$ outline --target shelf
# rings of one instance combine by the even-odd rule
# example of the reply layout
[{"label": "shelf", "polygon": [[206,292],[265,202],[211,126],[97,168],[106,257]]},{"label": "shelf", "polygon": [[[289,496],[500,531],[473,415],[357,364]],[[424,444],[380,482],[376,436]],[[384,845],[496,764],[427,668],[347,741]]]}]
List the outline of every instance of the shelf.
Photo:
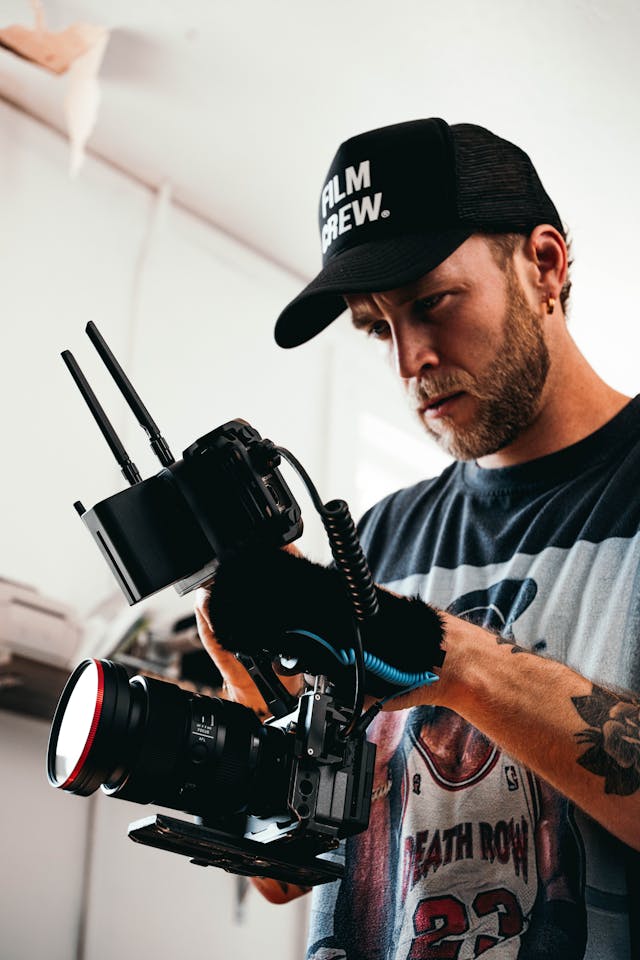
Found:
[{"label": "shelf", "polygon": [[0,663],[0,709],[27,715],[47,721],[51,721],[62,690],[70,674],[69,669],[33,660],[15,654],[11,654]]}]

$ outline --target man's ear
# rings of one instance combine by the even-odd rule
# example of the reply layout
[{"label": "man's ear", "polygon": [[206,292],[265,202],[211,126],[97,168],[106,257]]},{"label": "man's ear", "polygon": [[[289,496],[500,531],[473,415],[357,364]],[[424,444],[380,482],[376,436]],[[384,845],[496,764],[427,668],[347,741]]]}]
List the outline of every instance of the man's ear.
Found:
[{"label": "man's ear", "polygon": [[566,279],[568,266],[568,256],[566,243],[561,233],[554,227],[548,224],[541,224],[536,226],[526,240],[524,246],[523,251],[534,272],[534,280],[541,294],[541,300],[546,300],[551,297],[557,301]]}]

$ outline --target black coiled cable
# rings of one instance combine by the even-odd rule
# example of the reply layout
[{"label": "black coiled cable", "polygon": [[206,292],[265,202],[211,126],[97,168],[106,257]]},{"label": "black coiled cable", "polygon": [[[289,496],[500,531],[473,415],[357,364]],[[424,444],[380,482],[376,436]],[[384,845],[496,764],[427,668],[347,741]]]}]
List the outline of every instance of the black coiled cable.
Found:
[{"label": "black coiled cable", "polygon": [[355,682],[353,716],[344,733],[345,740],[353,733],[361,716],[364,702],[365,669],[359,624],[376,615],[378,611],[378,601],[372,575],[362,549],[347,502],[340,500],[333,500],[324,505],[308,474],[293,454],[284,447],[275,447],[276,451],[293,466],[305,484],[325,527],[336,566],[342,574],[354,610],[355,656]]},{"label": "black coiled cable", "polygon": [[362,622],[378,613],[378,601],[372,575],[363,552],[348,505],[344,500],[332,500],[322,506],[320,513],[322,521],[328,536],[333,556],[337,566],[342,573],[351,598],[356,618]]}]

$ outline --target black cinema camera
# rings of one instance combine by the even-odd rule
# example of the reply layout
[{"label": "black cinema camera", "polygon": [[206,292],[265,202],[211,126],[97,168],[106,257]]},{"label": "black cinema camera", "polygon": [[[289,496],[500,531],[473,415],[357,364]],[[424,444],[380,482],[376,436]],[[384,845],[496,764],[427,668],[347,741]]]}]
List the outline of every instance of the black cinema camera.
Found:
[{"label": "black cinema camera", "polygon": [[[87,509],[75,504],[130,604],[172,584],[181,595],[211,580],[224,557],[257,548],[286,546],[302,534],[301,512],[278,467],[284,457],[303,478],[327,531],[335,561],[351,601],[352,619],[343,626],[351,659],[313,654],[315,639],[306,638],[297,655],[293,636],[279,649],[236,651],[271,709],[272,718],[263,724],[251,709],[220,699],[190,693],[172,684],[141,676],[130,678],[124,667],[106,660],[86,660],[75,669],[62,695],[52,723],[47,763],[50,784],[85,797],[100,787],[110,796],[182,810],[195,816],[193,824],[160,814],[131,824],[128,832],[133,840],[190,856],[194,862],[311,886],[341,876],[341,866],[322,855],[368,825],[375,749],[363,732],[380,705],[362,714],[365,667],[359,626],[377,614],[377,595],[345,502],[323,504],[303,468],[287,450],[275,446],[243,420],[233,420],[196,441],[175,461],[157,427],[94,324],[86,331],[146,433],[163,467],[155,476],[142,480],[70,352],[62,355],[131,487]],[[289,671],[314,676],[300,697],[291,696],[277,674]]]}]

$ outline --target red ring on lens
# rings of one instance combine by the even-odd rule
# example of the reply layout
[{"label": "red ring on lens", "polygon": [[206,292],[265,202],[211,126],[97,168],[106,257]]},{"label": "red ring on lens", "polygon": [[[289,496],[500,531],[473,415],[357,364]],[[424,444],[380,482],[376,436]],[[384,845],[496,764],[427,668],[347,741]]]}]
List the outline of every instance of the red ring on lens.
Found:
[{"label": "red ring on lens", "polygon": [[64,783],[59,785],[61,789],[65,789],[72,785],[75,780],[82,769],[94,742],[100,719],[104,697],[104,673],[102,664],[100,660],[93,660],[98,672],[98,688],[96,696],[96,701],[91,725],[84,748],[78,761],[72,772]]}]

